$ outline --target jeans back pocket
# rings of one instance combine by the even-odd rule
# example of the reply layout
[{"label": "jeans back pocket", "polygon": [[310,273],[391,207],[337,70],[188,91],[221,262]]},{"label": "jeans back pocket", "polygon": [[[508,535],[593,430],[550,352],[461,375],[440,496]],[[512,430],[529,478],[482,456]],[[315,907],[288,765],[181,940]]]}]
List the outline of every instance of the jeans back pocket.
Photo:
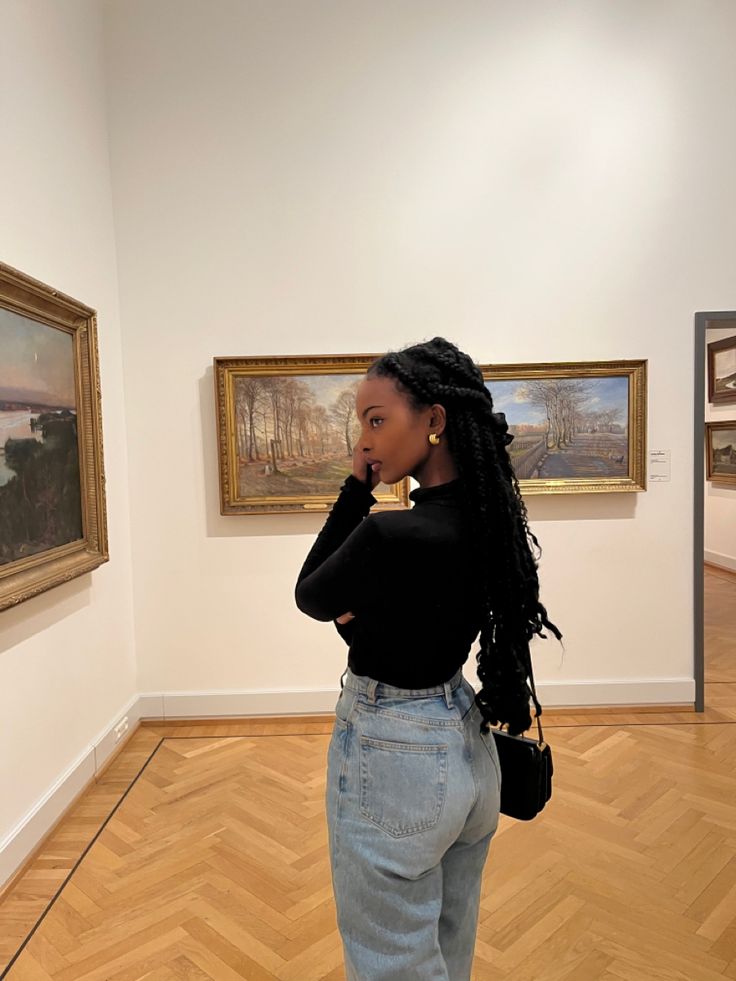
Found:
[{"label": "jeans back pocket", "polygon": [[447,744],[398,742],[360,735],[360,810],[362,815],[394,837],[402,837],[430,829],[439,822],[446,795],[448,748]]}]

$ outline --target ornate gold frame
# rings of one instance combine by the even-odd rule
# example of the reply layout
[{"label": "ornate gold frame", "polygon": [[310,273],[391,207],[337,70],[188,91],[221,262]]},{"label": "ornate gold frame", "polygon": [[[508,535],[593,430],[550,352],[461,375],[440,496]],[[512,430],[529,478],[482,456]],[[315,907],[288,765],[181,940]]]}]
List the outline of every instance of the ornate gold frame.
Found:
[{"label": "ornate gold frame", "polygon": [[[362,375],[378,355],[358,354],[339,356],[298,356],[214,357],[213,362],[216,406],[220,491],[220,512],[224,515],[328,511],[337,495],[240,497],[237,480],[235,418],[233,382],[237,376],[282,376],[351,374]],[[392,485],[390,493],[376,494],[377,503],[372,510],[390,510],[409,506],[409,481],[407,477],[398,484]]]},{"label": "ornate gold frame", "polygon": [[736,487],[736,474],[722,474],[714,473],[713,468],[713,432],[718,430],[731,429],[736,430],[736,420],[723,420],[714,422],[706,422],[706,479],[711,482],[723,485]]},{"label": "ornate gold frame", "polygon": [[557,479],[541,478],[519,479],[520,488],[524,496],[535,494],[623,492],[646,491],[647,360],[614,360],[595,362],[480,365],[485,381],[502,380],[541,379],[627,376],[629,381],[628,430],[628,473],[626,477],[578,478],[563,478]]},{"label": "ornate gold frame", "polygon": [[0,611],[13,606],[33,596],[94,569],[109,559],[107,529],[102,435],[100,385],[96,333],[96,314],[94,310],[7,265],[0,263],[0,307],[69,333],[73,336],[77,399],[77,420],[83,537],[76,541],[0,566]]}]

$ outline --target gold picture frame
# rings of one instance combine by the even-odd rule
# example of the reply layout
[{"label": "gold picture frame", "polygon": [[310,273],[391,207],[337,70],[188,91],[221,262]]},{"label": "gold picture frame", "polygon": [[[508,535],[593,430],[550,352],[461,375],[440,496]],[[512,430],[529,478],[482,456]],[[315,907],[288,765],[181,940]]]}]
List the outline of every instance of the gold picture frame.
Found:
[{"label": "gold picture frame", "polygon": [[109,560],[102,437],[100,388],[95,311],[76,300],[0,262],[0,610],[12,607],[42,592],[90,571]]},{"label": "gold picture frame", "polygon": [[728,486],[736,487],[736,419],[713,422],[706,422],[706,480]]},{"label": "gold picture frame", "polygon": [[[214,357],[213,361],[216,407],[221,515],[327,512],[338,495],[340,486],[352,469],[352,448],[355,435],[354,400],[356,385],[378,355],[360,354],[353,355],[305,356]],[[373,493],[377,500],[373,510],[409,508],[409,479],[394,485],[379,484]]]},{"label": "gold picture frame", "polygon": [[504,412],[514,440],[508,447],[523,495],[646,491],[647,360],[613,360],[592,362],[480,365],[484,378],[493,398],[495,411]]}]

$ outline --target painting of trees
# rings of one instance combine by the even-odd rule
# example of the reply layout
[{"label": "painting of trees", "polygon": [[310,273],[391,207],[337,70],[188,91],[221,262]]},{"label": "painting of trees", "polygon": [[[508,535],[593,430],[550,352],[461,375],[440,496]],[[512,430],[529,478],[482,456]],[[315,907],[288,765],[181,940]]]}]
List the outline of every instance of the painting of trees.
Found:
[{"label": "painting of trees", "polygon": [[513,440],[509,447],[511,461],[518,479],[526,482],[525,493],[547,486],[555,492],[565,492],[567,479],[571,490],[582,489],[583,481],[592,489],[644,489],[644,412],[646,401],[646,362],[636,361],[568,365],[488,366],[481,369],[492,396],[495,410],[504,412]]},{"label": "painting of trees", "polygon": [[328,386],[320,377],[276,374],[244,374],[235,377],[233,383],[233,411],[240,493],[246,496],[259,490],[271,494],[301,491],[314,493],[333,484],[337,475],[349,473],[357,427],[355,400],[359,379],[350,375],[332,375]]},{"label": "painting of trees", "polygon": [[[328,508],[338,495],[340,487],[352,469],[352,458],[359,427],[355,409],[358,386],[376,355],[288,356],[213,359],[217,408],[221,514],[275,513]],[[409,480],[393,485],[379,484],[374,490],[377,510],[409,506]]]},{"label": "painting of trees", "polygon": [[[596,380],[583,378],[566,378],[547,380],[529,380],[518,387],[518,397],[531,407],[543,409],[546,419],[546,439],[548,448],[560,449],[572,445],[577,435],[582,432],[612,432],[617,422],[624,414],[625,405],[620,404],[598,409],[593,408],[596,398]],[[626,432],[621,427],[618,432]]]},{"label": "painting of trees", "polygon": [[355,424],[355,394],[358,382],[348,382],[338,396],[327,405],[320,403],[308,384],[298,378],[245,376],[237,379],[235,387],[235,413],[237,425],[237,445],[239,460],[244,463],[267,461],[278,468],[279,461],[294,461],[332,456],[342,446],[346,457],[352,456]]},{"label": "painting of trees", "polygon": [[80,539],[82,535],[82,516],[80,500],[80,480],[76,417],[72,412],[46,413],[39,416],[42,439],[30,438],[8,439],[4,446],[5,465],[15,475],[0,487],[0,565]]},{"label": "painting of trees", "polygon": [[352,434],[356,422],[355,409],[355,394],[357,383],[342,390],[330,408],[329,413],[345,443],[345,453],[346,457],[352,457],[353,449]]}]

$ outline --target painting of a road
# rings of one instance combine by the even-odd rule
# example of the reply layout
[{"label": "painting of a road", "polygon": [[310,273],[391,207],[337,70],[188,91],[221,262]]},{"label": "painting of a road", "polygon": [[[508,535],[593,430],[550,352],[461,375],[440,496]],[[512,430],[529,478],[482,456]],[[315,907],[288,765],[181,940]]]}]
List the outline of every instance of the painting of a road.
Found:
[{"label": "painting of a road", "polygon": [[622,376],[491,380],[486,383],[492,395],[495,411],[503,411],[514,439],[509,448],[514,469],[519,479],[596,478],[625,476],[629,469],[629,379]]}]

